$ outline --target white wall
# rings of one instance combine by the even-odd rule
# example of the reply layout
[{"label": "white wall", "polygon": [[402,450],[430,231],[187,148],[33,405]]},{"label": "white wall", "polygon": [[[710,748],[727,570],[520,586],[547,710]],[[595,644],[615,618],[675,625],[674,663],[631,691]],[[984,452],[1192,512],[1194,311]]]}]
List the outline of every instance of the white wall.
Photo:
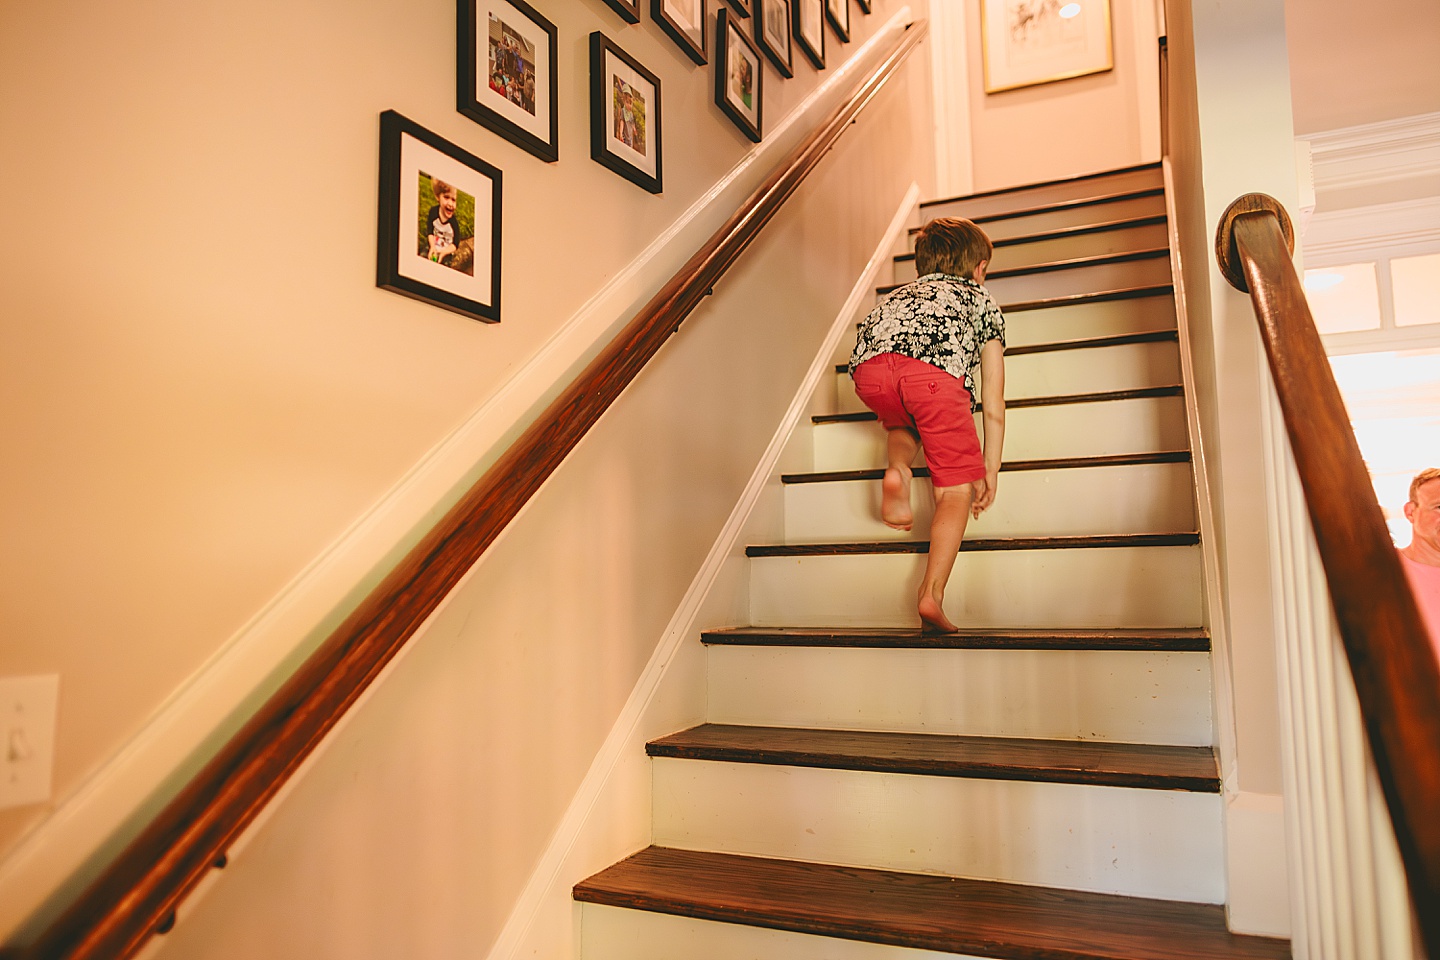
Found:
[{"label": "white wall", "polygon": [[[62,683],[54,803],[0,813],[1,933],[8,934],[40,894],[86,846],[52,841],[86,816],[94,843],[165,777],[175,756],[207,744],[204,724],[159,749],[150,734],[181,705],[233,726],[200,690],[238,651],[265,648],[223,692],[234,706],[322,635],[376,569],[544,395],[544,371],[577,366],[597,336],[628,317],[774,162],[738,167],[753,148],[713,105],[711,71],[694,67],[652,23],[626,27],[598,0],[549,9],[560,31],[561,162],[548,166],[454,112],[453,4],[192,4],[165,1],[122,11],[74,3],[0,11],[0,85],[27,94],[0,100],[0,144],[3,296],[4,470],[0,674],[60,673]],[[332,868],[315,899],[269,898],[298,926],[360,915],[418,939],[490,936],[628,694],[844,294],[913,178],[929,184],[929,82],[911,78],[838,149],[783,223],[692,320],[504,539],[285,809],[268,837],[285,837],[285,822],[321,827],[311,856],[272,841],[265,882],[304,882],[311,868]],[[504,322],[486,326],[373,287],[378,113],[393,107],[505,171]],[[654,198],[588,159],[587,34],[600,28],[663,78],[666,194]],[[902,5],[880,0],[873,15],[854,14],[855,44],[832,45],[825,75],[800,61],[794,81],[766,71],[766,128],[780,123]],[[452,926],[433,932],[400,920],[416,895],[426,904],[463,896]],[[354,889],[355,867],[384,855],[410,859],[417,872],[374,870],[395,888]],[[770,138],[779,147],[802,133],[803,123]],[[457,437],[477,452],[455,467]],[[125,768],[126,790],[105,792]]]}]

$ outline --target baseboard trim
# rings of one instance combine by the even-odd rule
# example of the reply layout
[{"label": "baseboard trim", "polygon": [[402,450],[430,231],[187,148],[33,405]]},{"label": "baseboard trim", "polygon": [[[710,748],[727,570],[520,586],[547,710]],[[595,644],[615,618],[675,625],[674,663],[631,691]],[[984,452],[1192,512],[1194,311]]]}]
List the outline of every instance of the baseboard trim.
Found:
[{"label": "baseboard trim", "polygon": [[832,367],[835,350],[872,292],[875,277],[889,263],[894,247],[901,239],[921,193],[918,184],[912,183],[880,242],[837,315],[792,401],[737,503],[692,582],[570,804],[489,953],[487,960],[509,960],[527,955],[526,943],[547,902],[562,897],[568,903],[572,885],[612,861],[634,852],[635,847],[617,844],[618,849],[604,853],[604,863],[572,862],[579,839],[588,825],[605,818],[601,808],[612,780],[626,755],[644,756],[644,718],[654,704],[682,641],[698,642],[697,615],[726,562],[737,559],[747,523],[765,488],[774,481],[780,460],[793,433],[809,409],[812,396]]}]

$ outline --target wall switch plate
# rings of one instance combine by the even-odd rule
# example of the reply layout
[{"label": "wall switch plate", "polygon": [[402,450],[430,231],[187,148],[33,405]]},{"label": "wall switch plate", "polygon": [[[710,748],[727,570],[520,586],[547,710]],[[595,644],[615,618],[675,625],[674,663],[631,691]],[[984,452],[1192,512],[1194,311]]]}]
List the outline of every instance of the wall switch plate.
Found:
[{"label": "wall switch plate", "polygon": [[0,678],[0,809],[50,800],[58,697],[58,675]]}]

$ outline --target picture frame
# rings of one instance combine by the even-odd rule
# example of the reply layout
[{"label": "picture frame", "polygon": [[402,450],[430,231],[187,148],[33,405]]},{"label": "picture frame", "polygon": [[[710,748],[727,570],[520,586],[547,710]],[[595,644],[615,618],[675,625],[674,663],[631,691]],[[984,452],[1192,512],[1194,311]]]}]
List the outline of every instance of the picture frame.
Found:
[{"label": "picture frame", "polygon": [[757,5],[754,17],[754,38],[757,45],[781,76],[788,78],[794,77],[791,16],[791,0],[756,0]]},{"label": "picture frame", "polygon": [[640,0],[605,0],[606,4],[611,8],[625,21],[630,24],[636,24],[640,22]]},{"label": "picture frame", "polygon": [[558,36],[556,26],[523,0],[457,0],[457,111],[541,159],[552,163],[558,161]]},{"label": "picture frame", "polygon": [[501,250],[502,174],[499,169],[390,109],[380,116],[380,139],[377,283],[379,287],[485,322],[501,321]]},{"label": "picture frame", "polygon": [[868,15],[873,12],[872,4],[872,0],[856,0],[856,3],[862,12],[863,13]]},{"label": "picture frame", "polygon": [[752,7],[752,0],[729,0],[729,4],[734,11],[735,16],[743,18],[750,18],[753,12]]},{"label": "picture frame", "polygon": [[708,44],[706,0],[651,0],[651,17],[686,55],[698,65],[706,65]]},{"label": "picture frame", "polygon": [[714,64],[716,104],[751,141],[760,143],[763,133],[763,94],[764,62],[758,48],[727,10],[722,8],[717,12],[716,31],[716,52]]},{"label": "picture frame", "polygon": [[843,43],[848,43],[850,39],[850,17],[849,0],[826,0],[825,7],[825,17],[839,40]]},{"label": "picture frame", "polygon": [[1109,0],[1071,0],[1062,7],[1042,0],[981,0],[981,32],[986,94],[990,94],[1110,71],[1114,65]]},{"label": "picture frame", "polygon": [[661,194],[663,187],[661,83],[658,77],[629,55],[600,31],[595,31],[590,39],[591,157],[597,162],[653,194]]},{"label": "picture frame", "polygon": [[816,69],[825,69],[825,0],[794,0],[793,11],[793,27],[796,44],[804,55]]}]

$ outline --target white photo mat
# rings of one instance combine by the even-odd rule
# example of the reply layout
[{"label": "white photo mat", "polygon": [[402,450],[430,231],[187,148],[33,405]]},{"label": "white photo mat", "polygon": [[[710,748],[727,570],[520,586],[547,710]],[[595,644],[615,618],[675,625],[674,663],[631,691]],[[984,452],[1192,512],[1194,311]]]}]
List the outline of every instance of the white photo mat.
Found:
[{"label": "white photo mat", "polygon": [[[491,223],[493,219],[494,180],[406,133],[400,137],[399,212],[396,271],[401,276],[488,306],[494,306],[494,285],[492,281]],[[440,179],[475,197],[473,276],[430,260],[418,252],[419,228],[419,185],[422,174]]]},{"label": "white photo mat", "polygon": [[[475,98],[478,102],[540,139],[549,139],[551,128],[549,83],[552,73],[548,33],[506,0],[481,0],[477,7],[476,25],[477,61]],[[534,114],[489,86],[491,54],[490,49],[490,26],[492,21],[498,21],[520,36],[532,49],[535,83]]]}]

